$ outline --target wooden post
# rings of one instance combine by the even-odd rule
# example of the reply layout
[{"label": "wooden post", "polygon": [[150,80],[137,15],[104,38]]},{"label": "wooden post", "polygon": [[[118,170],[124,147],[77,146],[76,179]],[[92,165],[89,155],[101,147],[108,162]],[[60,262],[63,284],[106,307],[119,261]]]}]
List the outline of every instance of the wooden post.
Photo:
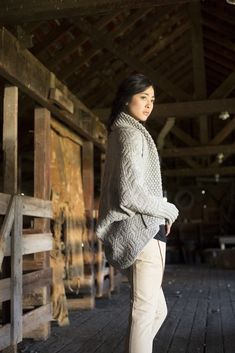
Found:
[{"label": "wooden post", "polygon": [[3,189],[5,193],[13,194],[17,193],[17,155],[18,133],[18,87],[5,87],[4,92],[3,120],[3,146],[4,162],[3,174],[4,172],[3,181]]},{"label": "wooden post", "polygon": [[17,345],[22,339],[22,314],[23,316],[22,307],[22,229],[23,225],[22,208],[22,200],[21,196],[16,196],[15,201],[15,216],[14,220],[12,236],[11,245],[11,344],[16,347],[17,352]]},{"label": "wooden post", "polygon": [[[96,298],[101,297],[105,295],[109,297],[111,296],[112,291],[116,290],[119,291],[119,288],[121,280],[121,276],[111,265],[107,266],[107,259],[105,258],[103,246],[103,242],[97,239],[98,244],[97,245],[96,265],[97,267],[96,275],[97,283],[97,289]],[[100,164],[100,175],[101,183],[102,185],[102,180],[104,172],[105,158],[106,158],[105,153],[101,153]],[[105,277],[108,275],[109,278],[109,282],[105,281]],[[96,217],[98,217],[98,206],[97,204]]]},{"label": "wooden post", "polygon": [[83,145],[82,154],[82,174],[83,182],[84,200],[88,229],[88,237],[91,253],[88,257],[90,259],[90,263],[85,265],[85,276],[89,277],[92,284],[90,302],[91,300],[91,308],[95,306],[94,300],[95,296],[94,289],[95,291],[94,276],[95,276],[94,271],[94,223],[93,219],[94,199],[94,146],[92,142],[88,141],[84,141]]},{"label": "wooden post", "polygon": [[[102,242],[101,240],[97,239],[98,243],[97,250],[97,257],[96,262],[97,260],[97,290],[96,297],[101,297],[103,296],[104,278],[104,268],[105,264],[104,253]],[[100,158],[100,178],[102,184],[102,178],[104,170],[105,154],[106,153],[101,153]],[[97,207],[97,212],[96,216],[98,219],[98,204]]]},{"label": "wooden post", "polygon": [[[202,25],[201,12],[201,6],[200,2],[193,2],[189,4],[189,12],[191,19],[192,48],[193,58],[193,70],[194,78],[195,94],[195,98],[200,99],[206,99],[207,95],[206,83],[205,64],[204,56],[203,39]],[[200,142],[205,145],[208,141],[208,117],[205,115],[199,115],[200,137]]]},{"label": "wooden post", "polygon": [[[11,194],[16,194],[18,189],[17,182],[17,166],[18,148],[17,150],[18,142],[18,88],[14,86],[6,86],[4,90],[3,115],[3,184],[3,192]],[[10,301],[6,301],[2,306],[2,311],[3,323],[7,323],[13,318],[14,314],[15,306],[12,307]],[[3,263],[2,269],[3,277],[11,277],[11,260],[10,257],[5,257]],[[17,351],[16,345],[12,345],[9,349],[13,352]],[[14,244],[15,232],[14,230],[12,240],[13,238],[13,246]],[[18,295],[20,290],[20,287],[18,287]],[[13,297],[13,291],[12,293],[12,299]],[[14,292],[14,287],[12,289]],[[13,267],[12,271],[14,271]]]},{"label": "wooden post", "polygon": [[[35,115],[34,138],[35,145],[34,166],[34,197],[40,198],[46,200],[50,200],[50,112],[44,108],[35,108]],[[50,321],[48,323],[41,325],[37,330],[33,331],[31,337],[40,340],[46,340],[50,334]],[[34,228],[38,231],[45,233],[50,232],[50,220],[46,219],[35,219],[34,224]],[[42,267],[46,268],[50,267],[50,257],[49,252],[45,252],[41,253],[34,254],[34,260],[42,263]],[[50,287],[43,287],[42,300],[42,304],[48,304],[50,301]]]}]

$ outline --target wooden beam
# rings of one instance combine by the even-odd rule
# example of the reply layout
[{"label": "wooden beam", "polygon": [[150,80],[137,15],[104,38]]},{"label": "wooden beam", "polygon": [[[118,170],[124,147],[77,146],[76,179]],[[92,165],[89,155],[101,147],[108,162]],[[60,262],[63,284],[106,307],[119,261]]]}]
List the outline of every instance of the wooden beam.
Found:
[{"label": "wooden beam", "polygon": [[[83,76],[79,75],[79,78],[73,79],[72,84],[69,80],[69,87],[72,87],[73,91],[83,98],[83,91],[85,95],[91,90],[85,82],[89,81],[90,82],[99,76],[100,76],[101,84],[105,83],[106,90],[108,89],[109,94],[105,98],[109,101],[113,97],[109,97],[123,79],[129,75],[131,70],[129,67],[123,70],[123,65],[122,61],[115,61],[110,67],[110,53],[104,52],[103,54],[98,56],[92,63],[93,74],[90,73],[89,69],[85,70],[85,65],[82,70]],[[126,42],[132,41],[132,55],[138,57],[142,57],[143,53],[142,43],[147,45],[147,40],[141,41],[141,45],[140,47],[138,39],[143,32],[154,33],[152,40],[155,40],[163,31],[167,31],[169,24],[165,17],[167,13],[171,17],[176,24],[180,17],[175,16],[175,11],[169,12],[169,8],[162,7],[160,14],[158,11],[158,22],[159,24],[156,31],[156,13],[152,12],[148,14],[147,19],[136,28],[128,32],[124,37]],[[148,65],[159,69],[160,72],[166,73],[168,78],[175,82],[172,77],[172,73],[169,67],[172,69],[181,71],[180,64],[182,61],[182,65],[186,65],[186,60],[192,60],[187,58],[186,51],[189,52],[188,41],[188,36],[185,35],[175,43],[171,43],[171,50],[167,50],[158,54],[152,62],[148,61]],[[116,37],[120,32],[124,31],[127,26],[134,23],[140,16],[146,15],[147,11],[141,10],[142,14],[137,11],[122,22],[122,26],[117,26],[112,33]],[[175,55],[172,55],[172,45],[176,51],[180,43],[182,47],[181,53],[182,54],[175,59]],[[98,103],[102,102],[104,95],[102,97],[102,91],[99,87],[95,94]],[[88,106],[90,100],[95,106],[96,102],[91,98],[87,102]],[[73,66],[77,66],[79,63],[74,60]],[[118,72],[118,76],[115,80],[116,75],[115,72]],[[112,75],[113,80],[110,80],[110,75]],[[163,63],[167,62],[168,66],[163,64]],[[172,61],[172,66],[168,61]],[[71,67],[70,72],[72,73]]]},{"label": "wooden beam", "polygon": [[23,214],[27,216],[39,217],[48,218],[52,218],[53,213],[52,210],[52,202],[48,200],[44,200],[32,197],[24,196],[22,197],[23,201]]},{"label": "wooden beam", "polygon": [[[53,249],[53,241],[52,234],[50,233],[37,233],[33,234],[24,234],[22,238],[22,255],[38,253],[38,252],[42,252],[49,251]],[[5,256],[9,256],[11,255],[10,246],[10,238],[6,243]]]},{"label": "wooden beam", "polygon": [[158,150],[162,150],[163,147],[165,143],[165,139],[174,126],[175,122],[175,118],[173,117],[168,117],[164,125],[161,129],[157,136],[156,141],[156,145],[157,143]]},{"label": "wooden beam", "polygon": [[200,143],[197,140],[192,137],[187,133],[178,127],[176,126],[174,126],[171,131],[172,134],[174,135],[187,145],[190,146],[196,146]]},{"label": "wooden beam", "polygon": [[7,246],[7,242],[11,243],[10,242],[11,238],[10,239],[10,234],[14,220],[15,212],[15,201],[14,196],[11,196],[8,207],[7,212],[0,230],[0,269],[1,271],[2,263],[4,256],[9,256],[6,251]]},{"label": "wooden beam", "polygon": [[[83,66],[82,71],[83,75],[79,74],[79,82],[77,79],[69,82],[69,87],[72,87],[73,92],[78,93],[79,97],[83,97],[84,86],[85,88],[84,95],[86,94],[85,92],[89,92],[89,85],[86,84],[87,81],[91,82],[92,78],[91,77],[97,78],[97,73],[101,78],[101,82],[108,81],[107,87],[111,86],[111,90],[114,92],[119,84],[130,72],[130,67],[126,70],[122,70],[122,74],[119,73],[118,80],[110,80],[110,72],[119,71],[120,67],[124,63],[121,61],[116,61],[110,65],[110,52],[105,51],[95,58],[92,63],[92,75],[89,69]],[[130,31],[124,36],[126,42],[130,41],[134,42],[133,37],[138,37],[144,31],[151,32],[155,24],[156,26],[156,13],[149,12],[152,11],[148,9],[144,11],[142,10],[137,10],[122,21],[121,24],[116,26],[112,33],[116,38],[123,34],[130,27]],[[74,60],[72,64],[73,70],[69,66],[69,71],[66,72],[72,75],[75,69],[81,66],[84,60]],[[159,22],[162,22],[166,14],[169,13],[169,9],[164,9],[166,10],[161,10],[158,14],[158,18]],[[147,15],[147,22],[146,20],[136,28],[136,26],[133,26],[139,19]],[[96,24],[97,29],[105,27],[104,26],[100,26],[98,21]],[[140,50],[139,42],[136,46],[139,56]],[[97,97],[100,103],[100,89],[97,93]],[[89,50],[95,52],[94,48]],[[113,73],[112,76],[114,78],[115,73]],[[159,24],[160,29],[163,27]],[[134,54],[136,51],[134,48]],[[63,70],[62,73],[63,76]]]},{"label": "wooden beam", "polygon": [[[0,327],[0,350],[2,350],[7,347],[10,346],[10,331],[11,325],[9,324],[3,325],[5,326]],[[13,353],[13,350],[10,350],[10,353]]]},{"label": "wooden beam", "polygon": [[95,305],[95,279],[94,256],[95,252],[94,247],[94,240],[95,242],[94,233],[94,221],[93,217],[94,203],[94,146],[92,142],[84,142],[82,149],[82,176],[83,184],[84,200],[86,216],[87,224],[87,236],[89,244],[83,248],[90,249],[90,255],[84,258],[90,259],[89,263],[86,263],[85,272],[85,278],[90,279],[90,294],[89,292],[90,300],[90,304],[93,309]]},{"label": "wooden beam", "polygon": [[[56,53],[52,58],[47,61],[47,67],[51,69],[52,69],[53,72],[56,72],[59,65],[58,64],[66,57],[70,56],[78,47],[82,47],[83,44],[87,41],[87,37],[86,35],[81,33],[78,38],[75,38],[68,43],[64,48],[57,52]],[[104,16],[101,17],[96,23],[97,28],[101,28],[109,23],[117,14],[115,11],[115,14],[111,14]],[[73,63],[74,69],[74,73],[76,70],[75,66],[76,62]]]},{"label": "wooden beam", "polygon": [[23,259],[22,256],[22,233],[23,223],[22,208],[23,210],[22,197],[20,196],[15,196],[15,212],[13,228],[11,243],[11,345],[17,347],[17,343],[22,342],[22,315],[23,311],[22,304],[22,273],[23,275],[22,266]]},{"label": "wooden beam", "polygon": [[205,99],[207,94],[206,89],[205,63],[204,56],[203,39],[203,35],[201,17],[201,6],[200,2],[194,2],[189,4],[189,12],[191,23],[191,39],[192,43],[193,63],[194,84],[195,88],[195,97],[198,99]]},{"label": "wooden beam", "polygon": [[[220,114],[223,111],[227,111],[230,113],[235,113],[235,98],[229,98],[225,99],[215,99],[196,101],[187,102],[165,103],[156,104],[156,105],[150,118],[151,120],[172,116],[180,118],[192,118],[198,115],[203,114],[212,114],[216,113]],[[109,115],[110,109],[106,108],[100,109],[94,109],[94,113],[101,116],[106,117]]]},{"label": "wooden beam", "polygon": [[[218,3],[211,2],[207,2],[205,7],[204,5],[203,8],[203,13],[207,14],[206,18],[207,17],[212,17],[216,21],[221,20],[225,22],[227,22],[228,25],[234,26],[234,8],[232,7],[227,3],[229,0],[228,1],[226,0],[224,4],[224,2],[216,2]],[[234,2],[233,0],[230,2]]]},{"label": "wooden beam", "polygon": [[233,60],[228,60],[226,57],[226,56],[221,55],[221,53],[215,50],[213,45],[209,46],[207,43],[207,49],[205,52],[205,57],[212,61],[214,64],[214,62],[230,71],[233,71],[234,69],[234,64]]},{"label": "wooden beam", "polygon": [[31,311],[23,316],[23,336],[25,337],[29,337],[32,330],[38,329],[39,326],[44,324],[44,323],[49,321],[52,320],[52,312],[51,303],[48,303],[36,309]]},{"label": "wooden beam", "polygon": [[[40,307],[22,316],[23,337],[28,337],[28,333],[32,330],[37,328],[40,325],[46,321],[48,321],[52,319],[51,310],[51,304],[47,304],[45,305]],[[11,328],[10,324],[8,324],[1,327],[0,328],[0,348],[1,350],[9,346],[11,342],[10,333],[10,328]],[[12,353],[13,352],[12,347],[7,350],[4,351]]]},{"label": "wooden beam", "polygon": [[65,110],[72,114],[74,113],[74,106],[73,102],[69,99],[67,98],[66,94],[57,88],[51,88],[49,94],[49,100],[60,107],[60,108]]},{"label": "wooden beam", "polygon": [[235,167],[217,167],[213,168],[209,167],[210,168],[201,168],[193,169],[187,168],[183,169],[165,170],[162,171],[163,175],[167,177],[189,177],[208,176],[217,174],[222,175],[228,175],[234,176],[235,174]]},{"label": "wooden beam", "polygon": [[[59,74],[60,78],[66,79],[72,75],[78,70],[91,60],[95,55],[103,49],[103,47],[99,48],[97,45],[89,50],[77,60],[77,59],[73,60],[72,65],[71,64],[61,70]],[[141,18],[147,15],[150,11],[149,9],[145,10],[141,9],[136,11],[132,14],[126,17],[121,24],[116,25],[115,29],[112,32],[112,34],[115,39],[121,35],[119,34],[123,34]],[[134,36],[138,37],[138,33],[143,33],[145,30],[150,32],[154,22],[156,25],[156,13],[154,12],[148,16],[148,20],[138,27],[138,29],[135,28],[135,32]],[[93,60],[92,65],[93,71],[95,71],[97,66],[97,61],[101,63],[102,68],[104,68],[104,63],[110,62],[110,52],[106,53],[101,52],[103,54],[98,56],[97,60]],[[104,19],[99,21],[95,24],[96,30],[102,29],[107,23],[107,18],[105,17]],[[128,44],[128,40],[129,41],[133,42],[133,30],[130,30],[126,36],[125,34],[125,40]],[[167,11],[166,9],[164,10],[161,9],[160,14],[160,19],[166,15]],[[83,43],[83,36],[88,40],[87,35],[85,34],[80,36]],[[81,45],[82,43],[77,41],[77,46]]]},{"label": "wooden beam", "polygon": [[[191,137],[182,130],[175,126],[172,127],[171,132],[174,134],[173,130],[177,131],[176,136],[180,138],[180,140],[187,144],[185,145],[193,146],[198,145],[198,141],[195,140],[190,138]],[[179,157],[191,168],[200,168],[201,166],[200,164],[191,158],[189,157]],[[166,149],[170,148],[172,149],[176,148],[170,139],[167,139],[165,143],[165,147]],[[153,136],[157,136],[158,134],[158,128],[157,130],[155,125],[152,129],[153,133]],[[178,134],[179,132],[179,136]]]},{"label": "wooden beam", "polygon": [[202,21],[204,26],[211,29],[215,32],[217,33],[213,34],[216,36],[218,32],[219,35],[221,35],[221,33],[228,38],[232,39],[233,35],[232,34],[231,29],[226,26],[224,26],[224,24],[214,17],[214,18],[211,17],[211,13],[210,12],[210,17],[208,16],[203,16]]},{"label": "wooden beam", "polygon": [[234,55],[231,49],[229,50],[225,48],[222,46],[210,41],[211,40],[206,40],[208,41],[205,41],[206,52],[211,52],[212,56],[214,54],[222,61],[220,62],[224,62],[224,65],[228,67],[232,71],[234,70],[234,66],[233,63],[234,59]]},{"label": "wooden beam", "polygon": [[[190,25],[188,21],[186,21],[179,26],[178,24],[176,29],[168,35],[166,35],[162,36],[162,34],[158,36],[161,36],[161,39],[156,40],[156,43],[149,48],[149,49],[145,51],[141,57],[141,59],[145,60],[152,56],[152,57],[156,55],[156,53],[160,52],[168,47],[172,42],[177,41],[177,39],[184,35],[184,34],[190,27]],[[169,27],[169,23],[173,28],[174,26],[174,20],[176,23],[181,20],[175,16],[171,18],[168,21],[168,22],[164,25]]]},{"label": "wooden beam", "polygon": [[[205,66],[204,54],[203,41],[202,20],[201,11],[201,3],[199,2],[189,3],[189,13],[191,21],[192,26],[191,27],[191,36],[193,60],[194,87],[195,88],[194,95],[195,99],[206,99],[207,95],[206,83]],[[208,141],[208,119],[206,115],[202,115],[198,117],[200,129],[200,140],[202,144],[206,144]]]},{"label": "wooden beam", "polygon": [[88,34],[92,41],[99,45],[101,48],[105,48],[112,52],[115,56],[119,58],[133,69],[143,73],[147,76],[151,78],[162,90],[166,91],[169,95],[178,100],[189,100],[190,96],[163,76],[158,71],[154,70],[145,63],[141,61],[130,53],[125,47],[120,45],[116,44],[114,36],[110,33],[101,29],[97,31],[96,27],[92,25],[86,20],[84,18],[76,19],[76,23],[82,31]]},{"label": "wooden beam", "polygon": [[235,127],[235,118],[232,119],[232,120],[225,125],[223,129],[218,132],[214,138],[209,141],[209,144],[212,145],[217,145],[221,143],[228,135],[234,131]]},{"label": "wooden beam", "polygon": [[[35,150],[34,163],[34,195],[36,198],[40,198],[44,200],[50,200],[50,137],[50,113],[47,109],[43,108],[35,108],[34,139],[34,146]],[[42,228],[41,231],[48,231],[48,220],[45,224],[39,221],[39,227],[34,228],[38,229]]]},{"label": "wooden beam", "polygon": [[58,25],[52,29],[47,34],[43,36],[42,40],[34,46],[31,50],[32,54],[36,56],[38,58],[43,61],[43,55],[48,48],[49,47],[53,44],[53,42],[57,41],[61,38],[60,37],[64,36],[66,32],[72,30],[74,26],[70,23],[67,21],[60,21]]},{"label": "wooden beam", "polygon": [[[13,35],[4,28],[0,29],[0,75],[17,86],[36,101],[40,105],[45,107],[52,112],[55,117],[90,141],[91,139],[99,149],[104,150],[104,142],[95,136],[102,131],[103,126],[95,115],[80,101],[57,79],[55,75],[44,66],[27,50],[22,50],[18,41]],[[51,102],[48,97],[48,93],[51,88],[57,88],[66,93],[66,96],[74,103],[74,114],[71,114],[62,110]],[[83,126],[83,112],[90,115],[94,125],[93,134],[85,129]]]},{"label": "wooden beam", "polygon": [[203,32],[204,38],[211,41],[212,42],[216,43],[222,47],[224,47],[231,51],[235,51],[235,44],[232,40],[228,39],[225,35],[224,37],[222,32],[221,34],[217,33],[216,36],[210,29],[206,28]]},{"label": "wooden beam", "polygon": [[[35,108],[34,127],[34,196],[46,200],[50,200],[51,188],[50,166],[51,154],[51,139],[50,122],[51,116],[49,111],[44,108]],[[35,219],[34,224],[34,228],[47,233],[50,231],[50,220],[46,219]],[[44,269],[50,267],[50,254],[47,252],[42,252],[34,255],[34,261],[42,261]],[[50,334],[50,322],[45,323],[37,330],[36,337],[46,340]],[[50,302],[50,286],[42,287],[43,299],[43,304],[46,304]],[[33,333],[32,337],[35,337],[35,333]]]},{"label": "wooden beam", "polygon": [[4,157],[3,166],[3,174],[4,172],[3,181],[3,186],[4,192],[12,194],[17,193],[17,185],[18,177],[17,179],[18,163],[18,150],[17,146],[18,142],[18,87],[5,87],[4,91],[3,114],[3,153]]},{"label": "wooden beam", "polygon": [[[23,215],[37,217],[41,217],[52,218],[52,205],[51,201],[48,201],[27,196],[22,196],[23,208]],[[0,193],[0,215],[5,215],[7,211],[8,206],[11,196],[10,194],[2,193]]]},{"label": "wooden beam", "polygon": [[[72,75],[80,68],[99,52],[103,49],[103,45],[100,49],[97,45],[94,47],[87,51],[85,55],[79,60],[76,59],[59,73],[60,78],[65,79]],[[115,39],[125,32],[129,28],[134,25],[135,22],[145,15],[146,15],[151,11],[148,9],[144,11],[142,10],[138,10],[134,13],[126,18],[121,24],[116,26],[112,32],[112,36],[116,38]],[[135,36],[138,36],[138,33],[142,33],[145,30],[150,30],[151,24],[156,23],[156,16],[155,12],[148,16],[148,22],[146,25],[145,21],[138,29],[134,31]],[[101,60],[101,66],[108,61],[110,61],[110,52],[108,53],[103,53],[99,58],[98,56],[98,61]],[[104,27],[107,22],[106,18],[101,21],[95,24],[96,30],[100,30]],[[133,31],[131,30],[125,37],[125,42],[133,41]],[[160,12],[160,18],[165,15],[169,11],[165,10]],[[87,41],[88,39],[85,33],[84,35]],[[83,41],[83,37],[81,34],[81,41]],[[77,23],[74,19],[74,23],[78,24]]]},{"label": "wooden beam", "polygon": [[211,93],[210,98],[211,99],[219,98],[228,96],[235,88],[235,69],[216,89],[215,91]]},{"label": "wooden beam", "polygon": [[[23,295],[31,294],[33,290],[47,284],[49,285],[51,282],[52,274],[52,270],[53,269],[49,268],[48,269],[40,270],[31,272],[23,275]],[[10,278],[7,278],[0,280],[0,302],[6,301],[10,299]]]},{"label": "wooden beam", "polygon": [[164,158],[172,158],[186,156],[203,156],[216,154],[221,153],[235,153],[235,144],[229,144],[231,145],[210,146],[204,146],[184,148],[173,148],[163,149],[160,154]]},{"label": "wooden beam", "polygon": [[124,10],[134,8],[142,8],[166,5],[173,5],[190,2],[195,0],[139,0],[138,2],[133,0],[79,0],[81,1],[73,0],[62,1],[57,0],[45,1],[38,1],[36,7],[34,2],[31,3],[26,0],[16,0],[13,2],[4,1],[1,5],[0,24],[11,24],[45,20],[63,18],[70,17],[68,18],[84,15],[101,14],[110,11],[123,9]]},{"label": "wooden beam", "polygon": [[[18,123],[18,88],[14,86],[9,87],[5,87],[4,90],[3,113],[3,192],[10,194],[16,194],[18,191]],[[2,306],[2,320],[4,324],[11,321],[11,305],[10,301],[5,301]],[[3,277],[11,277],[11,260],[9,257],[5,257],[3,261],[2,268]],[[15,352],[17,350],[14,344],[11,349]],[[0,46],[0,57],[1,55],[1,44]],[[15,199],[14,201],[14,209],[15,207]]]}]

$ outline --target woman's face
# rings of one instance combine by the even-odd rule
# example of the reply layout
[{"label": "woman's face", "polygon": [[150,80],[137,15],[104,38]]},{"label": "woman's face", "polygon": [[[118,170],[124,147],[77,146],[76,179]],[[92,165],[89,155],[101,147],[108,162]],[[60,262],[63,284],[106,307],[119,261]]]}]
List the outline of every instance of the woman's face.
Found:
[{"label": "woman's face", "polygon": [[151,86],[147,88],[147,89],[140,93],[133,95],[130,102],[128,103],[127,108],[129,114],[137,120],[142,121],[146,121],[151,113],[153,109],[153,105],[155,97],[154,96],[154,90],[152,86]]}]

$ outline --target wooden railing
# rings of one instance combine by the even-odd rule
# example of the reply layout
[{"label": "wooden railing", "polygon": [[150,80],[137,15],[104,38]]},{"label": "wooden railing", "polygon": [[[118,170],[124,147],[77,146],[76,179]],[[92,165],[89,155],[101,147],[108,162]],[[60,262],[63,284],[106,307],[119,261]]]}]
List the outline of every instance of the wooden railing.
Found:
[{"label": "wooden railing", "polygon": [[52,218],[52,206],[50,201],[46,201],[36,198],[18,195],[11,195],[0,193],[0,215],[5,215],[0,232],[0,266],[1,268],[4,256],[11,256],[11,278],[0,279],[0,303],[10,300],[11,306],[11,318],[10,322],[0,327],[0,350],[10,346],[16,346],[27,333],[35,329],[40,325],[50,321],[52,317],[51,306],[49,302],[23,315],[23,295],[30,294],[34,289],[50,285],[52,280],[52,272],[51,268],[47,268],[29,273],[23,275],[23,255],[52,250],[53,240],[51,233],[37,233],[32,229],[30,233],[24,234],[23,227],[23,216],[27,216],[47,218]]}]

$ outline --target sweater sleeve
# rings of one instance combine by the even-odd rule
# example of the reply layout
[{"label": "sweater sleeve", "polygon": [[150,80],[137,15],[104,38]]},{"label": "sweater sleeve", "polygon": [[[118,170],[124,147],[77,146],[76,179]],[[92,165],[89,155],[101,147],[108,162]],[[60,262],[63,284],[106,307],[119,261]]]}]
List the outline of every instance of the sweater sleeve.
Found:
[{"label": "sweater sleeve", "polygon": [[142,156],[142,136],[139,130],[126,128],[121,131],[119,135],[120,157],[120,198],[120,206],[126,213],[138,212],[152,216],[163,217],[161,210],[167,203],[162,197],[158,197],[149,193],[147,189],[144,186],[144,160]]}]

